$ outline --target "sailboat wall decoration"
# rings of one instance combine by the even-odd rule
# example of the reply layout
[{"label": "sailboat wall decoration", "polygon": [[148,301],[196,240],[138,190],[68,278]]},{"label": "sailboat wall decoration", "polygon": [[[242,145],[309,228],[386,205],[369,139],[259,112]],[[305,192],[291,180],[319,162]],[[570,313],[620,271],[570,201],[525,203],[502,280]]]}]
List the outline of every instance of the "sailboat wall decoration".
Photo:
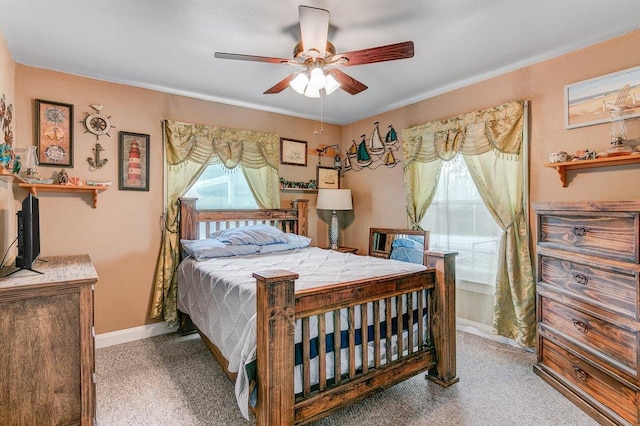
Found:
[{"label": "sailboat wall decoration", "polygon": [[393,152],[399,150],[397,134],[392,125],[389,125],[384,139],[381,137],[379,129],[379,122],[375,122],[373,131],[368,140],[365,134],[361,135],[359,144],[353,139],[352,145],[348,148],[343,164],[343,172],[352,170],[359,171],[364,168],[375,169],[381,165],[391,168],[400,162]]}]

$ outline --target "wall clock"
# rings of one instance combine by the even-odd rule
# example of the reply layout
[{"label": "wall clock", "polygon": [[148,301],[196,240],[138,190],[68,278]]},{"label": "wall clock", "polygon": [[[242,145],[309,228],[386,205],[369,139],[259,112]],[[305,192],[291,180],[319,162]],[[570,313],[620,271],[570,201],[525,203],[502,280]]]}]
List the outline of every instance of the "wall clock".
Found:
[{"label": "wall clock", "polygon": [[100,136],[105,135],[110,137],[109,132],[111,128],[116,127],[111,124],[110,119],[111,117],[105,115],[101,113],[103,106],[94,104],[90,106],[96,111],[93,113],[89,113],[85,112],[85,117],[82,122],[87,132],[94,134],[98,140]]}]

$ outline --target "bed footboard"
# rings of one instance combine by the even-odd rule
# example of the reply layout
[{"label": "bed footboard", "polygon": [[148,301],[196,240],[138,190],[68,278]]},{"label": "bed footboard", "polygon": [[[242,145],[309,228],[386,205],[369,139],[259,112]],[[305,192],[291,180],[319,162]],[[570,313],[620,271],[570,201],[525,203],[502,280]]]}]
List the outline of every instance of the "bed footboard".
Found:
[{"label": "bed footboard", "polygon": [[[353,282],[295,292],[294,284],[299,275],[286,271],[257,272],[253,275],[257,280],[257,375],[258,397],[256,415],[257,425],[289,425],[310,423],[336,410],[424,371],[428,371],[428,378],[443,386],[449,386],[457,382],[456,369],[454,271],[455,254],[430,251],[425,253],[425,263],[430,269],[415,274],[380,278],[372,281]],[[296,321],[301,322],[302,342],[309,342],[312,331],[318,331],[314,344],[295,344],[294,334]],[[301,360],[297,368],[302,371],[301,390],[294,390],[294,373],[297,357]],[[316,380],[312,380],[310,370],[317,373]],[[333,362],[333,368],[326,363],[327,358]],[[311,350],[317,351],[312,362]],[[328,330],[342,330],[334,334]],[[346,320],[340,318],[346,313]]]}]

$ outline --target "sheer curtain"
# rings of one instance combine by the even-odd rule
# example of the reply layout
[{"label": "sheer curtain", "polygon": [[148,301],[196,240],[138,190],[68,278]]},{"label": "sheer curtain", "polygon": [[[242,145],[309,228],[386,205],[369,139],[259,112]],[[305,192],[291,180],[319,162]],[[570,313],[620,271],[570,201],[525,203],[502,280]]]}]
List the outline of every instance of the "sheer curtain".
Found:
[{"label": "sheer curtain", "polygon": [[173,326],[177,321],[175,269],[179,261],[179,199],[193,184],[208,165],[218,163],[230,169],[240,165],[258,205],[262,208],[276,208],[280,206],[278,169],[279,163],[279,138],[276,134],[244,130],[228,129],[211,126],[170,121],[164,121],[164,132],[167,169],[166,184],[167,188],[166,197],[165,225],[155,274],[153,299],[150,316],[155,319],[163,319]]},{"label": "sheer curtain", "polygon": [[421,222],[421,227],[430,231],[429,247],[436,250],[448,250],[457,252],[456,261],[456,314],[459,323],[473,326],[487,333],[492,333],[494,310],[494,300],[499,241],[502,231],[485,206],[461,154],[443,164],[437,189],[434,198]]},{"label": "sheer curtain", "polygon": [[496,283],[493,326],[496,333],[516,341],[525,346],[533,346],[535,342],[535,289],[526,222],[524,192],[525,169],[523,148],[524,102],[518,101],[481,111],[477,111],[440,121],[432,121],[403,130],[404,175],[407,212],[412,227],[418,227],[434,197],[442,162],[451,160],[458,154],[462,155],[483,202],[502,231],[499,243],[499,253]]}]

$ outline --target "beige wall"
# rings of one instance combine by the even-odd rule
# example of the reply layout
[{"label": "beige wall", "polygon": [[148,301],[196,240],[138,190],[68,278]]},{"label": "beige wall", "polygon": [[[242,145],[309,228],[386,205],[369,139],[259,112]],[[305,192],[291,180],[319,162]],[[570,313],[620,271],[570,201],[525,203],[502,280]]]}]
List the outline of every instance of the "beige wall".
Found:
[{"label": "beige wall", "polygon": [[[16,204],[13,195],[13,185],[9,181],[0,179],[0,260],[9,246],[16,236],[15,222]],[[12,58],[4,40],[2,33],[0,31],[0,97],[4,94],[7,104],[15,104],[15,79],[16,65]],[[12,128],[15,136],[16,122],[21,120],[14,111]]]},{"label": "beige wall", "polygon": [[[384,134],[389,123],[400,133],[402,128],[520,99],[531,100],[530,163],[531,200],[638,199],[640,171],[636,165],[569,173],[569,186],[562,189],[555,170],[543,167],[549,152],[562,149],[570,152],[580,148],[606,149],[608,125],[600,125],[570,130],[563,128],[563,87],[567,84],[639,65],[639,60],[630,54],[640,42],[640,30],[625,36],[497,77],[396,110],[341,127],[325,123],[323,135],[313,136],[316,122],[281,115],[225,105],[125,86],[15,64],[8,53],[4,41],[0,39],[0,84],[7,85],[6,94],[15,100],[17,147],[34,144],[34,99],[42,99],[70,103],[75,106],[74,168],[68,174],[91,179],[112,179],[116,185],[100,195],[97,209],[91,208],[89,195],[41,194],[42,254],[90,253],[101,278],[96,290],[96,331],[100,333],[129,328],[151,322],[148,317],[154,267],[160,242],[160,216],[163,210],[161,120],[169,119],[272,132],[288,137],[308,141],[310,148],[339,141],[346,147],[364,133],[370,135],[376,120]],[[345,173],[343,187],[353,188],[354,211],[342,215],[343,232],[342,243],[366,251],[369,226],[406,226],[401,164],[392,169],[382,168]],[[121,130],[151,134],[151,187],[149,192],[117,190],[117,132]],[[95,102],[102,105],[116,127],[109,138],[101,137],[109,163],[99,171],[89,172],[86,161],[95,142],[95,138],[85,132],[79,121]],[[0,222],[3,235],[15,235],[14,222],[14,198],[22,198],[26,193],[0,181],[0,212],[11,220]],[[290,180],[307,181],[314,178],[318,157],[310,156],[307,167],[282,166],[280,175]],[[322,246],[327,244],[326,213],[318,216],[312,207],[310,214],[310,232],[315,244]],[[309,198],[315,207],[315,193],[282,193],[283,206],[292,198]],[[628,121],[630,137],[640,136],[638,119]],[[58,169],[41,167],[41,174],[52,173]],[[325,158],[322,165],[331,165],[331,159]]]},{"label": "beige wall", "polygon": [[[582,200],[589,199],[616,200],[640,198],[640,169],[638,165],[602,168],[568,172],[568,187],[563,188],[555,170],[544,167],[549,153],[561,150],[569,152],[585,148],[602,152],[608,148],[608,124],[564,130],[564,86],[569,84],[640,65],[637,48],[640,43],[640,30],[624,36],[530,66],[399,109],[344,126],[343,130],[343,145],[348,146],[354,138],[358,141],[361,134],[370,135],[375,121],[379,121],[381,130],[392,124],[399,134],[401,129],[433,120],[442,119],[516,100],[530,100],[530,201]],[[354,220],[342,234],[346,243],[366,251],[369,226],[407,226],[404,202],[402,168],[397,166],[392,169],[381,168],[346,173],[345,186],[354,189]],[[640,119],[626,120],[630,138],[640,138]]]},{"label": "beige wall", "polygon": [[[85,179],[112,180],[114,185],[99,195],[97,209],[92,208],[90,195],[40,193],[41,250],[42,256],[89,253],[101,278],[95,292],[95,320],[97,334],[132,327],[150,322],[148,317],[155,264],[160,244],[160,218],[163,211],[163,166],[161,122],[165,119],[217,125],[227,127],[272,132],[288,137],[307,141],[310,148],[339,141],[341,137],[340,126],[324,124],[324,134],[313,136],[316,122],[286,116],[204,101],[18,65],[16,72],[16,108],[21,117],[17,127],[18,147],[34,144],[34,99],[41,99],[74,104],[74,167],[66,173]],[[118,190],[117,158],[118,130],[150,134],[150,192]],[[86,112],[92,112],[90,104],[102,104],[113,125],[110,137],[102,136],[99,141],[105,150],[102,155],[110,161],[101,169],[90,171],[86,160],[92,153],[96,137],[86,132],[80,122]],[[318,156],[310,156],[307,167],[283,166],[279,174],[290,180],[307,181],[315,177]],[[309,198],[315,207],[315,193],[283,193],[283,207],[292,198]],[[315,238],[317,227],[325,228],[324,223],[318,223],[316,215],[311,214],[310,233]],[[60,169],[40,166],[40,176],[48,176]],[[18,187],[15,198],[21,199],[27,194]],[[13,220],[4,227],[13,231]],[[332,160],[324,158],[323,164],[328,165]]]}]

